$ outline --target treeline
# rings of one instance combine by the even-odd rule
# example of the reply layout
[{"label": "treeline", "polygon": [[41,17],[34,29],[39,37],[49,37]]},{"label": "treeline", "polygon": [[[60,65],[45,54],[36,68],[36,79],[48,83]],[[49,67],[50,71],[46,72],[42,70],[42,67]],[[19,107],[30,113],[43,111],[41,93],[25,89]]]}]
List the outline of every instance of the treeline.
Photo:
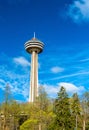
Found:
[{"label": "treeline", "polygon": [[4,100],[0,105],[0,130],[89,130],[89,92],[85,92],[82,96],[83,97],[79,98],[77,93],[74,93],[70,98],[66,91],[66,89],[62,86],[59,91],[57,95],[56,99],[50,99],[47,94],[43,86],[39,87],[39,95],[35,102],[33,103],[20,103],[16,101],[12,98],[9,85],[6,85],[6,88],[4,94]]}]

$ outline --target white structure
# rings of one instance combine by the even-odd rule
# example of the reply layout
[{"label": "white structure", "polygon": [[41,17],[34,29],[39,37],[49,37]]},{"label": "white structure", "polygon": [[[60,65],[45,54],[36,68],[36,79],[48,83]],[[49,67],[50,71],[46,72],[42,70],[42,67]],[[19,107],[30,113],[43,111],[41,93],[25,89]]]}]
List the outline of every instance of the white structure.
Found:
[{"label": "white structure", "polygon": [[36,98],[38,95],[38,54],[42,52],[43,50],[43,48],[44,44],[42,42],[35,38],[35,34],[34,33],[34,38],[33,38],[25,43],[25,50],[29,53],[31,53],[31,66],[30,81],[30,89],[29,98],[29,102],[34,102]]}]

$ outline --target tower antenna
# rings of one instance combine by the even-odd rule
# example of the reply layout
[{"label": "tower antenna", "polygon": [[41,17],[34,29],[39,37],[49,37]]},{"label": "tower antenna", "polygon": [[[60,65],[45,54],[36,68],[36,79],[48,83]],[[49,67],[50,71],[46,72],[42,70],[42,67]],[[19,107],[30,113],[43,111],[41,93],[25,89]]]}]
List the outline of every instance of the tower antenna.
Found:
[{"label": "tower antenna", "polygon": [[35,31],[34,33],[34,40],[35,38]]}]

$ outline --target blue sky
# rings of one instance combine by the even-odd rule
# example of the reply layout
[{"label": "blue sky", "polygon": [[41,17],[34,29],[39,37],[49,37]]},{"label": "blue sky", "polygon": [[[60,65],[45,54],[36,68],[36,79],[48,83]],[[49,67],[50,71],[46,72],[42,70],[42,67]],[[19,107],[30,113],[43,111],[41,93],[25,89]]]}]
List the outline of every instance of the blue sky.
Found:
[{"label": "blue sky", "polygon": [[24,47],[24,43],[29,40],[33,37],[33,33],[36,32],[36,37],[40,40],[45,44],[43,52],[39,56],[39,85],[43,85],[50,97],[54,98],[59,90],[60,86],[64,86],[69,94],[76,92],[80,95],[89,90],[88,85],[89,87],[89,1],[87,0],[29,0],[13,0],[15,1],[9,0],[0,0],[0,96],[1,100],[3,99],[2,95],[4,90],[7,83],[9,83],[12,93],[15,99],[21,101],[28,101],[28,97],[30,77],[30,55],[25,51]]}]

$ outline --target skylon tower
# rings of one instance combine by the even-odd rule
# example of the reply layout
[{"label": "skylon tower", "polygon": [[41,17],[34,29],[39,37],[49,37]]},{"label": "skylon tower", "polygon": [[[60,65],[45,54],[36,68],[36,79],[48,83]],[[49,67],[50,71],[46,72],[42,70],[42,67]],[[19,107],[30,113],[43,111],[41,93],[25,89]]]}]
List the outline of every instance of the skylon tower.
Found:
[{"label": "skylon tower", "polygon": [[29,53],[31,54],[31,65],[30,80],[30,89],[29,98],[29,102],[34,102],[36,98],[38,95],[38,54],[42,52],[43,50],[43,46],[44,46],[43,42],[42,42],[35,37],[35,33],[34,32],[34,37],[30,40],[25,43],[25,50]]}]

